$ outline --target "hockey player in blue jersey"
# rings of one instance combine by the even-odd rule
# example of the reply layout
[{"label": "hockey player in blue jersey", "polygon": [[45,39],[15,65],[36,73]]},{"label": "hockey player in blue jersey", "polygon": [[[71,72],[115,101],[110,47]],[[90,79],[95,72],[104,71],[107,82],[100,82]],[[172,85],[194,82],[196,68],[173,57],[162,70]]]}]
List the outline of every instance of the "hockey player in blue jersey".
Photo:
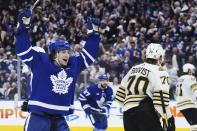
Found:
[{"label": "hockey player in blue jersey", "polygon": [[28,31],[30,29],[31,23],[32,14],[30,9],[25,9],[21,11],[18,17],[19,22],[16,37],[16,53],[22,60],[26,64],[31,68],[32,74],[32,81],[31,85],[32,87],[32,91],[29,99],[28,106],[29,114],[26,120],[24,128],[25,131],[53,131],[51,130],[60,131],[68,131],[70,130],[65,120],[64,116],[73,113],[73,105],[75,86],[77,79],[78,74],[83,70],[87,68],[91,64],[92,64],[96,57],[98,52],[100,39],[99,34],[99,30],[100,20],[93,18],[87,18],[87,39],[83,42],[85,43],[82,50],[78,56],[70,56],[70,46],[68,42],[58,40],[51,44],[49,48],[51,53],[50,55],[32,49],[32,46],[29,38]]},{"label": "hockey player in blue jersey", "polygon": [[112,100],[113,93],[112,88],[108,86],[108,77],[105,75],[100,75],[98,78],[100,83],[92,85],[86,89],[80,94],[79,99],[81,103],[82,107],[87,115],[89,116],[90,120],[94,127],[93,131],[106,131],[107,129],[107,118],[106,114],[110,107],[112,103],[113,99]]}]

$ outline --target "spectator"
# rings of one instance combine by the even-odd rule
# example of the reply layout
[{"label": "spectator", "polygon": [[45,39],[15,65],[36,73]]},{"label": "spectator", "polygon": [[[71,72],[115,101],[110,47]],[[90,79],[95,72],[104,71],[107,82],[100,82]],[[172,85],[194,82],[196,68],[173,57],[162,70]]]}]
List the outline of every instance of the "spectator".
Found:
[{"label": "spectator", "polygon": [[4,97],[5,99],[9,99],[10,97],[10,93],[13,88],[11,86],[10,82],[6,82],[5,85],[4,93]]},{"label": "spectator", "polygon": [[93,83],[97,82],[97,80],[98,76],[105,73],[105,68],[100,67],[99,63],[97,62],[99,61],[95,61],[92,66],[91,65],[89,71],[90,69],[90,78],[89,79],[91,83]]},{"label": "spectator", "polygon": [[16,70],[11,70],[11,74],[9,75],[8,82],[9,80],[12,84],[12,82],[17,82],[17,77]]},{"label": "spectator", "polygon": [[118,78],[119,77],[114,77],[112,82],[109,82],[109,86],[112,88],[113,92],[113,98],[115,98],[115,95],[120,85]]},{"label": "spectator", "polygon": [[[87,16],[97,17],[101,19],[101,36],[100,51],[97,59],[101,67],[103,67],[108,72],[110,64],[109,59],[111,54],[116,57],[115,50],[119,50],[116,52],[121,60],[124,55],[125,50],[129,50],[131,59],[133,65],[139,64],[142,60],[142,56],[141,51],[150,43],[156,42],[162,45],[166,49],[166,54],[170,54],[168,58],[169,60],[173,60],[173,66],[177,55],[178,63],[180,62],[179,56],[181,56],[181,63],[182,65],[188,62],[193,64],[197,68],[196,57],[196,51],[197,21],[196,16],[197,10],[196,6],[197,2],[195,0],[187,1],[163,1],[159,3],[158,1],[148,1],[144,2],[140,1],[117,0],[113,1],[99,1],[95,0],[91,2],[89,1],[73,1],[69,6],[69,1],[61,0],[58,1],[48,1],[40,2],[34,10],[32,25],[32,29],[29,30],[31,42],[38,46],[43,47],[47,53],[48,51],[48,47],[50,43],[58,38],[66,40],[74,46],[84,40],[86,36],[85,24]],[[26,6],[32,4],[32,2],[19,0],[17,1],[11,0],[0,4],[0,51],[0,55],[3,50],[3,59],[0,63],[0,65],[6,61],[10,51],[14,55],[15,40],[16,28],[17,12]],[[119,48],[121,43],[125,43],[123,51],[120,51]],[[172,56],[173,47],[177,47],[178,51]],[[179,76],[182,70],[178,64],[179,69],[178,74]],[[4,71],[10,65],[6,67],[2,66]],[[106,62],[102,61],[106,58]]]}]

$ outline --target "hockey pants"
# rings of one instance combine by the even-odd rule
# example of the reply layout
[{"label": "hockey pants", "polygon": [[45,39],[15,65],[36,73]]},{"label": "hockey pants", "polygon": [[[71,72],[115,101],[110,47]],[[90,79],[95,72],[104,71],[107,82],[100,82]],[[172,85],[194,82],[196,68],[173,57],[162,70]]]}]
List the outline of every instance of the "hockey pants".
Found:
[{"label": "hockey pants", "polygon": [[107,116],[102,114],[92,113],[90,114],[89,115],[90,120],[94,127],[93,131],[106,131],[107,129]]},{"label": "hockey pants", "polygon": [[70,131],[70,130],[64,117],[63,116],[51,115],[41,112],[37,112],[37,111],[35,112],[30,112],[28,117],[26,119],[24,127],[24,131]]}]

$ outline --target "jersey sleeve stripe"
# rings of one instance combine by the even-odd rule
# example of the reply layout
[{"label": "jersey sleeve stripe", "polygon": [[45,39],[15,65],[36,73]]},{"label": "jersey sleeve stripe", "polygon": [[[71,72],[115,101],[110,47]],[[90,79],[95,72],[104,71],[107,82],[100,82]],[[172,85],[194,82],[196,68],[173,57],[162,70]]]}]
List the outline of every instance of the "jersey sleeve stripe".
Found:
[{"label": "jersey sleeve stripe", "polygon": [[90,107],[90,105],[89,104],[85,104],[83,107],[83,109],[86,109]]},{"label": "jersey sleeve stripe", "polygon": [[187,105],[196,105],[193,103],[185,103],[183,104],[177,104],[178,109],[179,108]]},{"label": "jersey sleeve stripe", "polygon": [[85,96],[82,94],[80,94],[80,97],[85,99]]},{"label": "jersey sleeve stripe", "polygon": [[87,69],[89,66],[84,55],[82,54],[84,53],[80,53],[84,61],[84,63]]},{"label": "jersey sleeve stripe", "polygon": [[123,91],[125,91],[125,87],[121,86],[118,88]]},{"label": "jersey sleeve stripe", "polygon": [[117,95],[115,98],[123,102],[124,102],[125,99]]},{"label": "jersey sleeve stripe", "polygon": [[36,105],[37,106],[46,108],[54,110],[67,111],[72,107],[70,106],[61,106],[53,105],[42,102],[36,101],[32,101],[32,100],[28,102],[28,105]]},{"label": "jersey sleeve stripe", "polygon": [[[162,102],[160,101],[155,101],[154,99],[153,104],[156,105],[162,105]],[[164,104],[165,106],[169,105],[169,102],[165,101],[164,100]]]},{"label": "jersey sleeve stripe", "polygon": [[[161,97],[153,97],[153,100],[161,100]],[[171,100],[168,98],[163,98],[165,102],[166,101],[169,102]]]},{"label": "jersey sleeve stripe", "polygon": [[18,56],[22,56],[26,54],[31,51],[32,47],[31,45],[29,48],[30,49],[28,49],[25,51],[17,54]]},{"label": "jersey sleeve stripe", "polygon": [[138,95],[133,95],[131,96],[126,97],[129,98],[145,98],[146,96],[145,95],[141,95],[137,96]]},{"label": "jersey sleeve stripe", "polygon": [[[163,96],[163,98],[169,99],[169,95],[167,96]],[[159,95],[153,95],[153,97],[162,97]]]},{"label": "jersey sleeve stripe", "polygon": [[[162,89],[163,94],[169,94],[169,91],[163,90]],[[154,90],[154,93],[160,93],[160,90]]]},{"label": "jersey sleeve stripe", "polygon": [[129,105],[139,105],[141,103],[138,101],[126,101],[128,102],[124,103],[124,106]]},{"label": "jersey sleeve stripe", "polygon": [[33,56],[27,59],[22,60],[22,62],[25,62],[23,63],[28,62],[33,60]]},{"label": "jersey sleeve stripe", "polygon": [[195,83],[191,85],[190,88],[192,89],[197,88],[197,83]]},{"label": "jersey sleeve stripe", "polygon": [[95,60],[83,47],[82,51],[94,62]]},{"label": "jersey sleeve stripe", "polygon": [[190,102],[192,100],[183,100],[185,101],[181,101],[176,104],[186,103],[184,102]]},{"label": "jersey sleeve stripe", "polygon": [[120,104],[122,104],[124,101],[119,100],[116,96],[115,101],[118,102]]},{"label": "jersey sleeve stripe", "polygon": [[86,101],[87,99],[81,97],[77,98],[82,101]]},{"label": "jersey sleeve stripe", "polygon": [[[157,107],[162,108],[162,104],[154,104],[154,107]],[[168,106],[169,105],[165,105],[166,109]]]},{"label": "jersey sleeve stripe", "polygon": [[112,101],[107,101],[106,104],[112,104]]},{"label": "jersey sleeve stripe", "polygon": [[121,92],[117,91],[116,94],[118,96],[123,98],[124,99],[125,98],[125,94],[124,94]]}]

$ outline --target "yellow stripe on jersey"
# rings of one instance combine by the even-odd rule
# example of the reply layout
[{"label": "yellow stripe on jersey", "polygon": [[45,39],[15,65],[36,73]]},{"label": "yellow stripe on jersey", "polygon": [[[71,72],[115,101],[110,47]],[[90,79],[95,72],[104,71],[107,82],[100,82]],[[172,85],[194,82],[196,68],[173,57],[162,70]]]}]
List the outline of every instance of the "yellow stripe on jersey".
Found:
[{"label": "yellow stripe on jersey", "polygon": [[193,103],[187,103],[179,105],[177,103],[177,107],[182,107],[188,105],[196,105]]},{"label": "yellow stripe on jersey", "polygon": [[[162,108],[162,105],[160,104],[154,104],[154,107],[158,107]],[[168,108],[169,105],[165,105],[165,108]]]},{"label": "yellow stripe on jersey", "polygon": [[161,91],[166,94],[169,94],[169,91],[163,90],[154,90],[155,93],[160,93],[160,91]]},{"label": "yellow stripe on jersey", "polygon": [[115,101],[119,103],[120,104],[121,104],[125,101],[122,101],[117,98],[115,98]]},{"label": "yellow stripe on jersey", "polygon": [[134,95],[126,97],[124,104],[124,106],[130,104],[134,105],[135,103],[135,105],[140,103],[146,96],[137,96],[135,95],[133,96]]},{"label": "yellow stripe on jersey", "polygon": [[[153,100],[161,100],[161,97],[153,97]],[[168,98],[164,98],[162,99],[166,102],[169,102],[171,100]]]},{"label": "yellow stripe on jersey", "polygon": [[137,105],[135,104],[139,105],[140,103],[141,102],[136,102],[128,101],[130,102],[126,102],[124,105],[124,106],[129,105]]},{"label": "yellow stripe on jersey", "polygon": [[192,89],[197,87],[197,83],[195,83],[191,85],[190,88]]},{"label": "yellow stripe on jersey", "polygon": [[133,98],[145,98],[147,96],[143,95],[137,95],[139,96],[135,95],[129,95],[131,96],[127,96],[126,99]]},{"label": "yellow stripe on jersey", "polygon": [[186,99],[188,100],[181,101],[176,104],[181,104],[186,102],[190,102],[192,100]]},{"label": "yellow stripe on jersey", "polygon": [[121,92],[117,91],[116,94],[116,95],[121,97],[124,98],[125,98],[125,94],[124,94]]},{"label": "yellow stripe on jersey", "polygon": [[120,85],[119,89],[123,89],[121,90],[125,91],[125,87],[121,85]]}]

